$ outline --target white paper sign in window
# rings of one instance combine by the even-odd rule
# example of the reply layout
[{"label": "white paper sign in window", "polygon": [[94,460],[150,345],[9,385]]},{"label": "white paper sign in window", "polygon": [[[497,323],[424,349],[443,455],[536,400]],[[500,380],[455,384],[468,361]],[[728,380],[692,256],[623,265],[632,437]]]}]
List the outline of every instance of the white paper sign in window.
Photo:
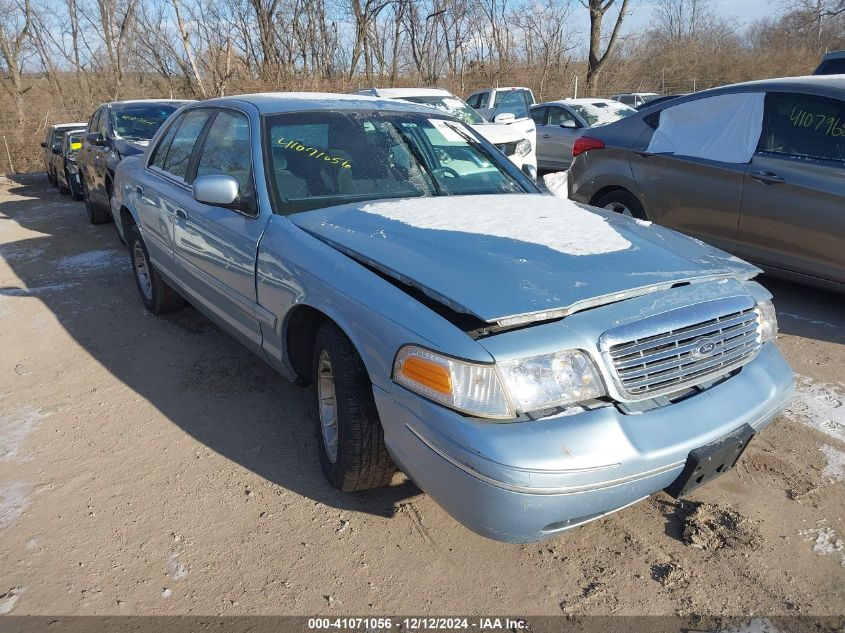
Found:
[{"label": "white paper sign in window", "polygon": [[732,163],[749,163],[756,149],[762,128],[765,93],[755,92],[719,95],[700,99],[669,107],[661,112],[659,126],[655,131],[647,149],[649,153],[666,153]]}]

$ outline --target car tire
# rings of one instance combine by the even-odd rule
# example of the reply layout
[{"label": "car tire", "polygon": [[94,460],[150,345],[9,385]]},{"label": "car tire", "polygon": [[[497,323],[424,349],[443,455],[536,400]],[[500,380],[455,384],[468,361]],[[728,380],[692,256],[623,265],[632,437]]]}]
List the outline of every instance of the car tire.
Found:
[{"label": "car tire", "polygon": [[384,434],[375,403],[370,379],[362,360],[349,339],[334,323],[326,322],[320,327],[315,338],[312,361],[312,390],[321,469],[332,485],[343,492],[376,488],[389,484],[396,470],[384,442]]},{"label": "car tire", "polygon": [[146,308],[153,314],[162,314],[176,310],[185,305],[185,300],[162,279],[150,262],[149,253],[137,226],[133,225],[129,231],[129,249],[133,272],[139,293]]},{"label": "car tire", "polygon": [[[64,186],[57,178],[59,193],[62,195],[67,195],[71,193],[71,188]],[[65,177],[67,182],[70,182],[69,176],[65,170]]]},{"label": "car tire", "polygon": [[595,201],[594,206],[617,212],[623,215],[643,220],[648,219],[642,206],[635,196],[626,190],[620,189],[606,193]]},{"label": "car tire", "polygon": [[78,201],[83,200],[83,194],[78,188],[73,185],[73,181],[69,181],[71,182],[71,196],[74,201]]},{"label": "car tire", "polygon": [[105,212],[94,204],[91,200],[90,192],[83,178],[83,197],[85,202],[86,214],[90,223],[94,225],[104,224],[111,220],[111,214]]}]

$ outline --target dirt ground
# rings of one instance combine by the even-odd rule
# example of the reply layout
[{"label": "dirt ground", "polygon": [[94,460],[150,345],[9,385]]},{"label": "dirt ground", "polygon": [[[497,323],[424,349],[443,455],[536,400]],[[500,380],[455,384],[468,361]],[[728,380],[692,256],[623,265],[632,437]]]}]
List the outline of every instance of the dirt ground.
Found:
[{"label": "dirt ground", "polygon": [[320,471],[305,391],[289,384],[190,307],[163,319],[146,313],[137,295],[125,251],[112,225],[89,226],[82,204],[61,196],[41,177],[20,182],[0,181],[0,614],[484,614],[795,614],[842,615],[845,611],[845,302],[841,296],[764,278],[779,308],[781,335],[778,344],[799,376],[799,392],[792,410],[756,438],[738,467],[680,503],[663,494],[541,544],[505,545],[470,533],[401,476],[388,489],[347,495],[331,490]]}]

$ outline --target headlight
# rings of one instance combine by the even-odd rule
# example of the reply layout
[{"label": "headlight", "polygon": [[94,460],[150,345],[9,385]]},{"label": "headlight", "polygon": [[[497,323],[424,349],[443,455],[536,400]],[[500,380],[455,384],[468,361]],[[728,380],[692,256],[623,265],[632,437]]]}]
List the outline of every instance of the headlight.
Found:
[{"label": "headlight", "polygon": [[599,376],[589,356],[580,350],[563,351],[534,357],[500,362],[495,365],[484,365],[455,359],[415,346],[406,346],[400,350],[394,363],[393,377],[396,382],[431,400],[462,412],[483,417],[503,419],[515,417],[517,412],[524,413],[573,404],[606,395]]},{"label": "headlight", "polygon": [[605,394],[601,381],[591,359],[581,350],[569,350],[522,359],[500,362],[498,366],[511,399],[518,412],[529,412],[572,404],[596,398]]},{"label": "headlight", "polygon": [[393,377],[396,382],[425,397],[436,402],[465,413],[492,418],[511,418],[515,415],[506,397],[494,365],[483,365],[455,359],[416,346],[406,346],[399,351],[394,362]]},{"label": "headlight", "polygon": [[515,147],[515,153],[520,156],[527,156],[531,151],[531,143],[527,139],[523,139],[518,142]]},{"label": "headlight", "polygon": [[758,316],[758,321],[760,325],[761,339],[763,343],[774,340],[778,332],[778,327],[776,313],[773,303],[770,301],[763,301],[757,303],[755,310]]}]

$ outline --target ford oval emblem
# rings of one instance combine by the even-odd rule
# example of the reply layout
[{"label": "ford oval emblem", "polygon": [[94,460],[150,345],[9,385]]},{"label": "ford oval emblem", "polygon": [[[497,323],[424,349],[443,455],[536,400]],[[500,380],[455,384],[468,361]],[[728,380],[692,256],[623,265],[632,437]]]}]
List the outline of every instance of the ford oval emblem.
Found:
[{"label": "ford oval emblem", "polygon": [[716,348],[717,343],[711,339],[706,339],[699,342],[695,350],[695,355],[700,356],[707,356],[713,353]]}]

